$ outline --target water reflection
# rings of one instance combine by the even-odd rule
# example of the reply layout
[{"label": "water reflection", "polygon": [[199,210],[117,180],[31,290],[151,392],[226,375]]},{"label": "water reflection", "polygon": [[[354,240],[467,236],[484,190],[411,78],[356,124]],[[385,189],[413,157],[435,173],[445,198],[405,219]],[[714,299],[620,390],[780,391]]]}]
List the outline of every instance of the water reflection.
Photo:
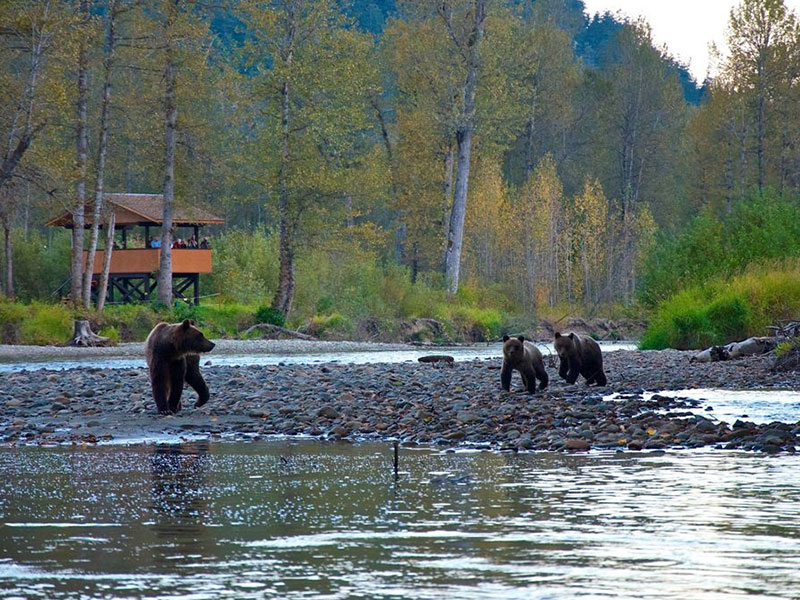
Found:
[{"label": "water reflection", "polygon": [[189,553],[197,551],[205,531],[204,523],[208,518],[208,502],[204,490],[209,460],[209,441],[198,440],[190,443],[178,444],[158,444],[154,446],[151,459],[152,497],[151,508],[154,514],[152,528],[159,539],[172,541],[182,552]]},{"label": "water reflection", "polygon": [[222,444],[201,442],[171,446],[39,451],[35,449],[0,450],[0,527],[0,597],[64,599],[69,598],[388,598],[657,598],[698,600],[747,597],[796,598],[800,583],[800,457],[710,451],[645,453],[557,454],[449,453],[401,448],[395,480],[391,445],[302,442]]}]

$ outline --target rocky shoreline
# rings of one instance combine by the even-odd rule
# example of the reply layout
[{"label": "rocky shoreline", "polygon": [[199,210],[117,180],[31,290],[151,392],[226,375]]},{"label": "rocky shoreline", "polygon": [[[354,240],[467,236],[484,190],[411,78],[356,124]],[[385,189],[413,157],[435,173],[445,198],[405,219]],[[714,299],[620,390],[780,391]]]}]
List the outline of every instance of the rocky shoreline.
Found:
[{"label": "rocky shoreline", "polygon": [[[800,423],[753,424],[744,416],[731,425],[688,412],[697,401],[663,396],[644,397],[644,393],[691,388],[756,389],[797,389],[800,385],[800,372],[775,373],[770,370],[771,357],[760,356],[707,364],[688,363],[692,352],[647,352],[621,350],[604,354],[609,385],[601,389],[567,385],[559,378],[554,363],[546,366],[552,382],[546,391],[534,395],[500,390],[500,359],[463,361],[450,365],[410,363],[356,365],[214,366],[212,354],[202,369],[211,390],[211,401],[202,409],[194,409],[195,392],[186,389],[181,414],[165,417],[156,414],[145,369],[80,368],[61,371],[42,370],[0,373],[0,444],[7,446],[152,441],[168,436],[220,439],[255,439],[276,435],[299,435],[331,440],[398,440],[403,444],[480,447],[502,450],[562,450],[615,449],[632,450],[707,446],[768,452],[793,452],[800,441]],[[511,389],[522,387],[516,374]],[[605,398],[615,392],[619,399]]]}]

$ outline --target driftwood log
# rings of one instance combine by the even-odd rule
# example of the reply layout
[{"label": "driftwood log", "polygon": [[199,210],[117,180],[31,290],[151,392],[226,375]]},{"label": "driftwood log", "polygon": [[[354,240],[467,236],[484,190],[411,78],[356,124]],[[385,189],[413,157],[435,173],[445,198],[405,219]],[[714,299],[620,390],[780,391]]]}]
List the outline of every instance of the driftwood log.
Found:
[{"label": "driftwood log", "polygon": [[272,324],[258,323],[246,329],[243,333],[244,337],[255,331],[258,331],[262,332],[262,337],[266,339],[278,339],[282,336],[300,340],[315,341],[319,339],[316,337],[278,326]]},{"label": "driftwood log", "polygon": [[713,346],[702,351],[694,355],[689,362],[712,362],[733,359],[743,356],[765,354],[775,349],[779,343],[786,341],[786,337],[777,337],[767,336],[765,337],[753,337],[737,342],[733,342],[724,346]]},{"label": "driftwood log", "polygon": [[426,355],[428,356],[419,357],[417,362],[424,363],[454,363],[454,357],[447,355]]},{"label": "driftwood log", "polygon": [[67,343],[68,346],[89,347],[108,346],[112,344],[112,340],[107,337],[100,336],[92,332],[90,324],[88,320],[74,320],[74,331],[72,336]]}]

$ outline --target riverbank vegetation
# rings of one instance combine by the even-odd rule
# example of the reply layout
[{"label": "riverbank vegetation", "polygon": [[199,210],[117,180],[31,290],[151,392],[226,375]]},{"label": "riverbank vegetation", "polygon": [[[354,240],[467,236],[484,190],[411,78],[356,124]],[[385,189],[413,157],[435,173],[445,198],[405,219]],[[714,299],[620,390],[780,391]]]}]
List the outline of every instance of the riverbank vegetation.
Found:
[{"label": "riverbank vegetation", "polygon": [[796,318],[800,311],[800,198],[793,194],[785,195],[769,192],[745,199],[733,206],[729,213],[719,218],[707,210],[691,221],[680,235],[670,238],[663,237],[649,255],[643,274],[642,303],[651,308],[650,324],[641,342],[644,349],[681,348],[699,348],[766,334],[766,326]]},{"label": "riverbank vegetation", "polygon": [[[800,187],[800,32],[797,18],[781,0],[743,0],[731,13],[726,43],[714,77],[697,83],[683,64],[654,42],[648,24],[605,13],[589,17],[581,0],[394,0],[173,3],[118,0],[10,0],[0,5],[0,137],[0,218],[5,236],[0,289],[4,297],[4,339],[63,341],[60,315],[88,315],[97,329],[118,340],[139,339],[152,321],[193,315],[214,335],[235,335],[264,317],[316,335],[384,339],[406,338],[408,323],[431,318],[441,325],[433,338],[490,339],[506,331],[530,330],[545,317],[638,315],[644,309],[653,315],[648,344],[697,344],[758,326],[762,304],[746,294],[746,314],[723,332],[714,319],[680,317],[681,306],[697,313],[701,297],[695,288],[719,290],[735,276],[791,277],[781,258],[798,256],[798,191]],[[164,223],[176,206],[201,206],[224,217],[226,225],[205,230],[213,242],[213,272],[200,278],[201,305],[108,307],[98,312],[83,278],[82,250],[105,246],[97,230],[86,236],[42,226],[48,219],[67,210],[76,224],[92,216],[104,191],[164,193]],[[703,295],[702,301],[737,315],[744,304]],[[155,296],[164,298],[166,264]],[[173,234],[167,226],[161,238],[167,245]],[[127,243],[145,243],[131,231]],[[69,291],[73,308],[60,306]]]}]

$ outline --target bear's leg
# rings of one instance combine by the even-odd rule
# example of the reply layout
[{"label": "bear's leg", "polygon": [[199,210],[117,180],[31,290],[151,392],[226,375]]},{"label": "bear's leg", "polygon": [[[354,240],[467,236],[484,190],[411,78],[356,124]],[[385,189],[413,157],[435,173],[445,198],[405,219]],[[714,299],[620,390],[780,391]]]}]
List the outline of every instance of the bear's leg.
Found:
[{"label": "bear's leg", "polygon": [[524,369],[520,369],[520,373],[522,377],[524,388],[530,393],[536,393],[536,377],[533,369],[529,365],[525,365]]},{"label": "bear's leg", "polygon": [[169,369],[166,364],[151,370],[151,387],[157,410],[161,414],[169,414],[167,397],[170,389]]},{"label": "bear's leg", "polygon": [[501,383],[502,389],[506,391],[510,391],[510,387],[512,375],[512,368],[508,362],[504,361],[502,366],[501,375]]},{"label": "bear's leg", "polygon": [[[526,371],[524,370],[519,370],[523,386],[524,391],[530,391],[529,388],[529,383],[528,378],[526,375]],[[535,379],[534,381],[534,389],[535,387]]]},{"label": "bear's leg", "polygon": [[200,357],[197,355],[191,355],[186,357],[186,382],[198,393],[198,399],[194,407],[198,408],[206,404],[210,397],[209,390],[200,372],[199,365]]},{"label": "bear's leg", "polygon": [[567,373],[566,380],[568,384],[574,384],[577,380],[577,379],[580,374],[580,368],[576,361],[572,360],[570,363],[569,370]]},{"label": "bear's leg", "polygon": [[602,369],[595,375],[594,379],[597,385],[603,387],[607,385],[607,380],[606,375],[605,375],[603,370]]},{"label": "bear's leg", "polygon": [[559,374],[561,378],[566,380],[568,376],[569,364],[568,359],[564,359],[560,359]]},{"label": "bear's leg", "polygon": [[542,363],[534,364],[535,373],[540,382],[539,389],[540,391],[545,389],[549,382],[549,377]]},{"label": "bear's leg", "polygon": [[184,358],[170,363],[170,382],[169,409],[170,413],[175,414],[179,412],[181,408],[180,402],[182,394],[186,371],[186,363]]}]

